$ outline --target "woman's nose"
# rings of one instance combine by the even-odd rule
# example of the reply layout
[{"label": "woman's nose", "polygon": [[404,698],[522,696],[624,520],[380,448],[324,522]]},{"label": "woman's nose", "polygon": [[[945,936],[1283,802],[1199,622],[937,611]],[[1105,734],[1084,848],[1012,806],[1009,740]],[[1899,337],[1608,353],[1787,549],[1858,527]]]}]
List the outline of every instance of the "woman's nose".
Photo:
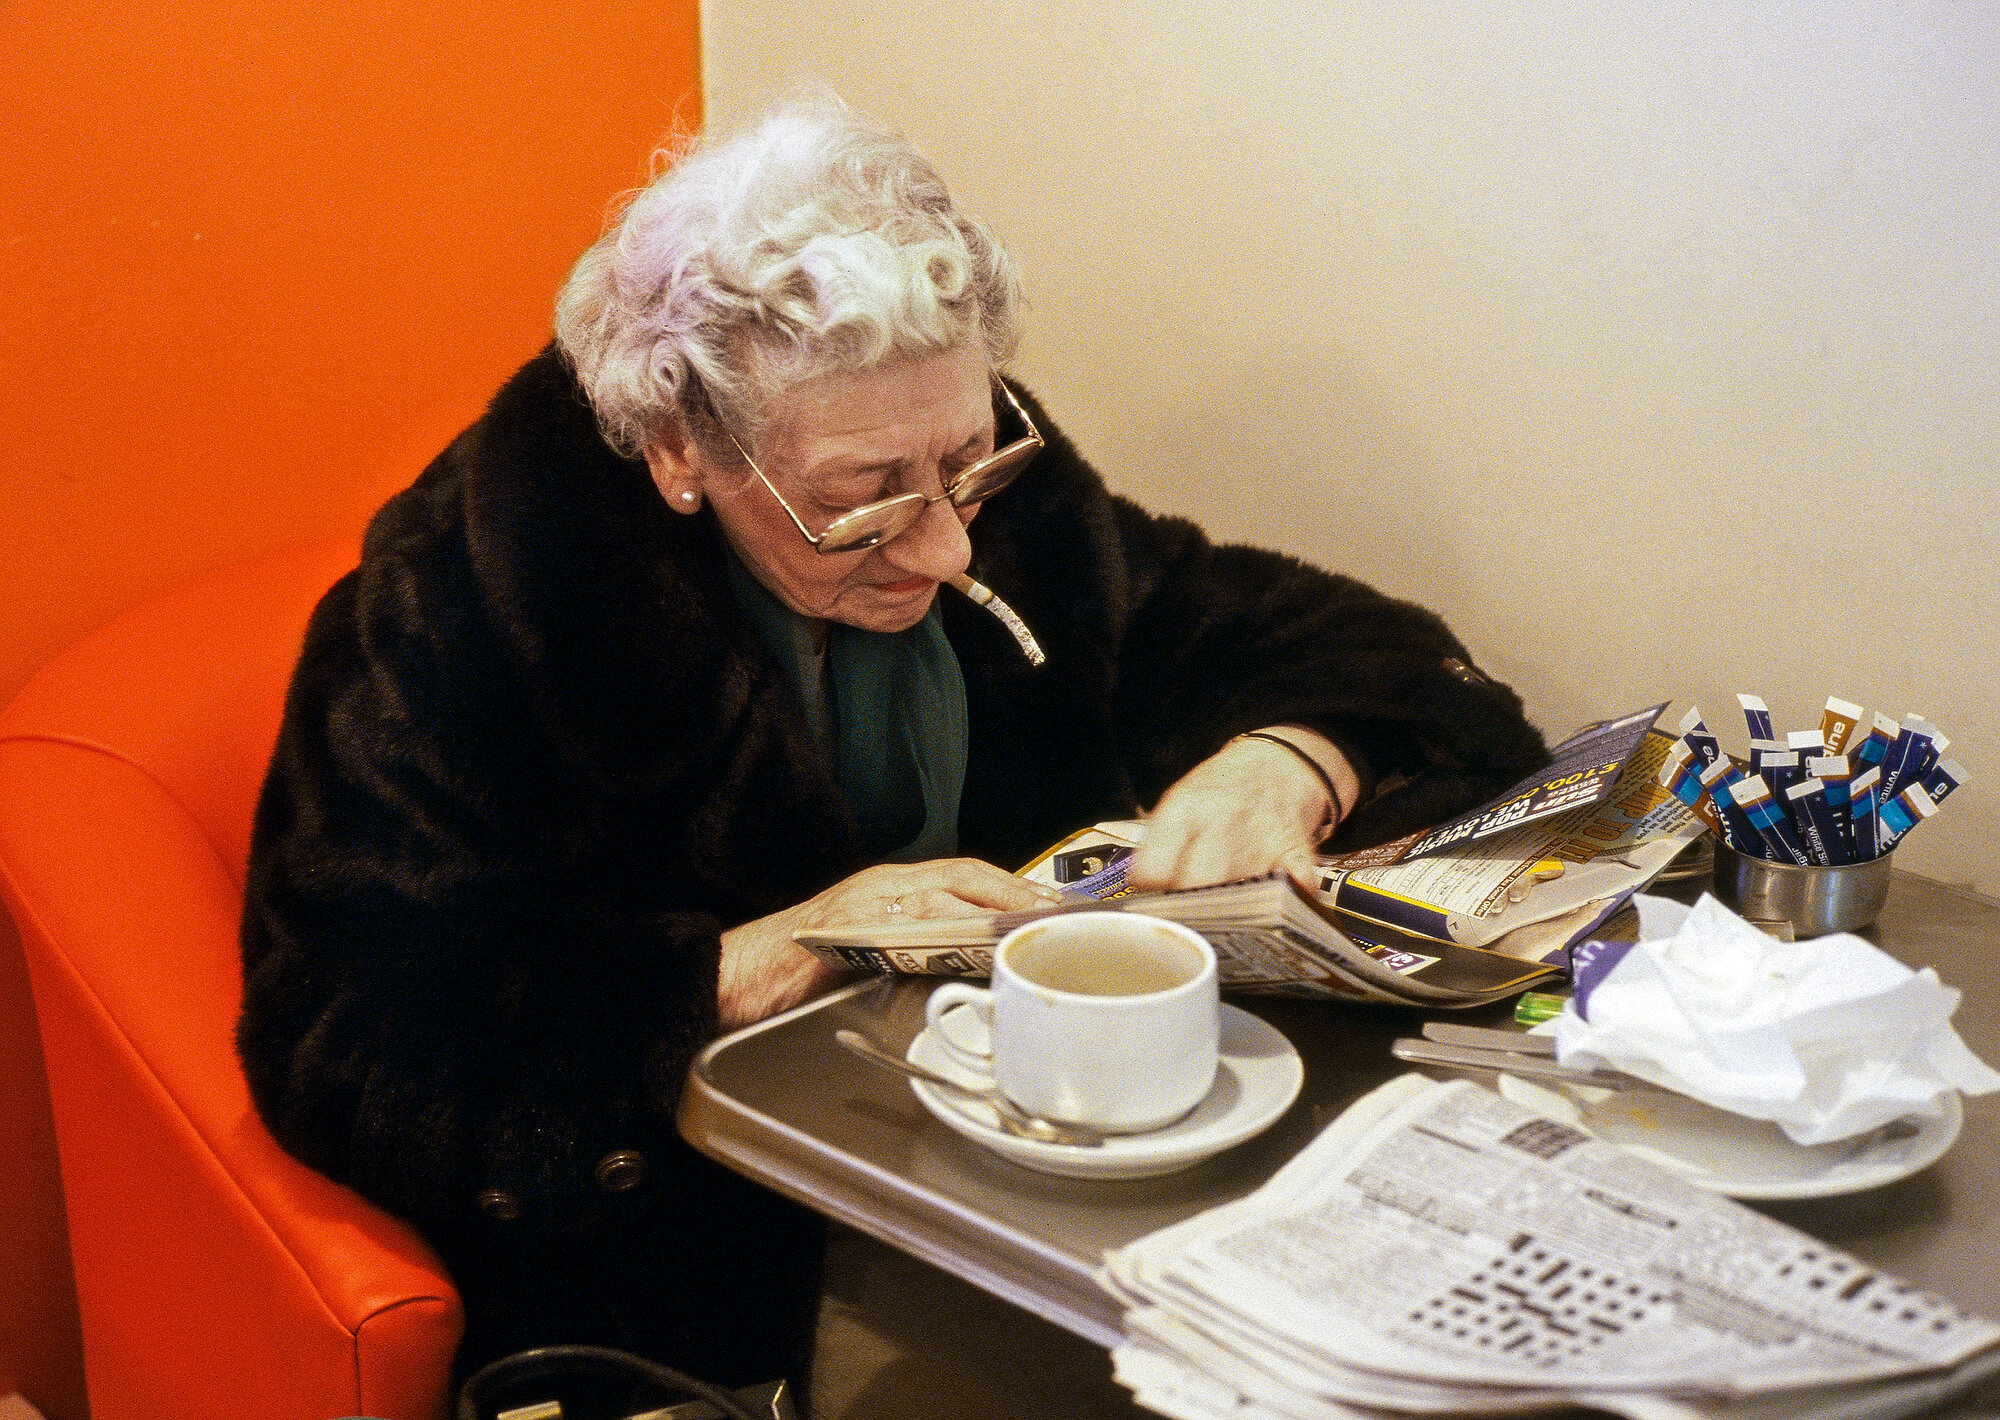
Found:
[{"label": "woman's nose", "polygon": [[967,516],[947,498],[940,498],[929,505],[915,523],[879,548],[882,556],[894,566],[909,573],[944,582],[966,570],[971,558],[970,540],[966,530]]}]

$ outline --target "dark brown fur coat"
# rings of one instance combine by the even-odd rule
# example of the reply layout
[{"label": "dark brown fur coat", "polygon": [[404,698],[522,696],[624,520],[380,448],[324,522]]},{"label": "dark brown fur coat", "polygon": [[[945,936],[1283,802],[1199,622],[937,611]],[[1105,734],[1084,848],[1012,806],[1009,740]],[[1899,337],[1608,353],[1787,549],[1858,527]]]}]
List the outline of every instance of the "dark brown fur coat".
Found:
[{"label": "dark brown fur coat", "polygon": [[[360,567],[333,587],[313,616],[255,826],[243,929],[246,993],[238,1044],[258,1108],[286,1149],[420,1227],[460,1282],[470,1317],[464,1365],[519,1347],[570,1339],[622,1345],[734,1384],[797,1370],[814,1296],[819,1234],[809,1215],[693,1154],[674,1134],[673,1109],[690,1056],[713,1034],[719,931],[805,898],[863,866],[855,825],[810,734],[791,684],[733,605],[715,521],[669,512],[641,464],[610,451],[566,367],[546,351],[503,388],[489,410],[371,523]],[[1192,525],[1116,499],[1035,407],[1050,448],[971,525],[975,571],[1033,627],[1050,660],[1035,670],[989,614],[946,591],[944,621],[965,675],[971,725],[960,850],[1014,868],[1072,828],[1133,813],[1236,731],[1285,720],[1321,726],[1359,752],[1390,789],[1351,817],[1341,843],[1379,842],[1477,803],[1544,760],[1514,693],[1476,674],[1466,651],[1433,614],[1273,553],[1211,543]],[[624,1192],[599,1186],[598,1163],[619,1149],[644,1156],[644,1180]]]}]

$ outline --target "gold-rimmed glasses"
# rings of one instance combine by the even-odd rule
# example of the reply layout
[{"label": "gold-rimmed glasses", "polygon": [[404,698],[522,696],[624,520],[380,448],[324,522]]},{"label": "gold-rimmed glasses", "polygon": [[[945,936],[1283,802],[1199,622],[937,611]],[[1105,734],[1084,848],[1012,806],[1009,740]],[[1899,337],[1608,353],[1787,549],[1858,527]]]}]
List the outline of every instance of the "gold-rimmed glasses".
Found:
[{"label": "gold-rimmed glasses", "polygon": [[1032,420],[1005,383],[994,375],[992,382],[1022,423],[1026,434],[966,467],[937,495],[910,492],[860,506],[838,515],[821,534],[812,532],[731,432],[729,436],[741,456],[782,507],[802,537],[824,556],[870,549],[897,536],[916,523],[934,502],[947,499],[961,509],[982,502],[1000,491],[1021,472],[1045,444]]}]

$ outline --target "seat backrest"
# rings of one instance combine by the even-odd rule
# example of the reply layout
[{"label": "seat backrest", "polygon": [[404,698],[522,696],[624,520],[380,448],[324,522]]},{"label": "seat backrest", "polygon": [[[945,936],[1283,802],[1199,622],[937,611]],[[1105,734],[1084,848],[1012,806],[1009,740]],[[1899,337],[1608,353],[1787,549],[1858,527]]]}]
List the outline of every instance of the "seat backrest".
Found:
[{"label": "seat backrest", "polygon": [[199,824],[240,888],[243,880],[252,812],[279,724],[284,695],[309,613],[328,587],[358,560],[358,541],[343,538],[287,550],[201,578],[130,610],[58,658],[32,679],[0,718],[0,739],[46,738],[91,747],[114,755],[149,774]]},{"label": "seat backrest", "polygon": [[434,1255],[410,1229],[282,1152],[256,1117],[231,1038],[242,991],[236,935],[252,815],[305,624],[318,598],[357,558],[353,539],[292,550],[205,578],[132,610],[49,665],[0,716],[0,889],[20,928],[43,1042],[64,1187],[93,1420],[204,1420],[223,1413],[296,1420],[362,1412],[398,1420],[436,1420],[445,1410],[450,1363],[463,1323],[456,1291]]}]

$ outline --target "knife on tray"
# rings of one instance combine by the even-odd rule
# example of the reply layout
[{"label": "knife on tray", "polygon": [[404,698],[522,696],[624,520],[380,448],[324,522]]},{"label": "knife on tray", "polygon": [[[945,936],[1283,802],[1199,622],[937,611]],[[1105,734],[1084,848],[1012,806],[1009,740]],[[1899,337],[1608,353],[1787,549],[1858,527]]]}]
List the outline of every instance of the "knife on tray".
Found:
[{"label": "knife on tray", "polygon": [[1556,1061],[1554,1037],[1428,1021],[1423,1028],[1424,1039],[1406,1038],[1392,1042],[1392,1054],[1401,1060],[1513,1075],[1523,1079],[1587,1085],[1607,1089],[1658,1088],[1637,1077],[1612,1069],[1586,1069],[1562,1065]]}]

